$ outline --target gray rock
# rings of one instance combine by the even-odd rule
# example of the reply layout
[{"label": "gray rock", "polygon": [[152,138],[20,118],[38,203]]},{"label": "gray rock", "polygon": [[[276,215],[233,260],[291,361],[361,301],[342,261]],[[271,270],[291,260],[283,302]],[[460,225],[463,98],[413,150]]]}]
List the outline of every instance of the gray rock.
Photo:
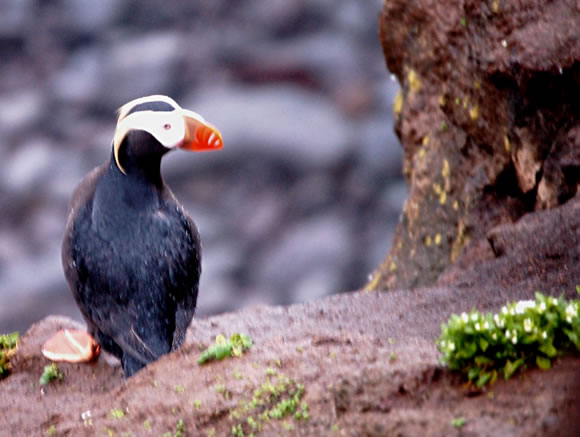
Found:
[{"label": "gray rock", "polygon": [[226,278],[219,278],[202,275],[199,290],[197,305],[196,318],[204,315],[222,313],[236,308],[239,297],[234,293],[237,289],[236,284]]},{"label": "gray rock", "polygon": [[382,196],[381,195],[382,203],[387,209],[391,214],[398,215],[402,210],[403,205],[406,199],[408,194],[408,185],[402,180],[393,183],[386,187]]},{"label": "gray rock", "polygon": [[402,173],[402,161],[403,157],[402,148],[398,139],[389,120],[388,116],[384,115],[377,115],[365,119],[358,124],[356,128],[357,136],[357,157],[361,162],[361,166],[367,171],[380,173],[391,178],[399,177]]},{"label": "gray rock", "polygon": [[34,123],[40,118],[45,107],[45,103],[41,93],[37,90],[23,90],[23,91],[6,95],[0,95],[0,131],[4,135],[11,135],[26,128],[32,128]]},{"label": "gray rock", "polygon": [[[256,260],[256,278],[259,282],[267,284],[274,290],[282,290],[295,287],[302,279],[311,274],[332,266],[340,270],[346,267],[351,249],[351,239],[345,223],[335,214],[328,213],[287,227],[282,235],[268,242],[268,245]],[[337,285],[333,283],[328,288],[332,288]]]},{"label": "gray rock", "polygon": [[341,272],[337,267],[328,266],[313,270],[303,276],[298,278],[292,289],[292,302],[309,302],[337,292],[342,290],[341,281]]},{"label": "gray rock", "polygon": [[69,29],[76,31],[89,32],[102,32],[104,28],[109,27],[119,15],[121,11],[126,5],[125,0],[62,0],[62,15],[61,19],[68,24]]},{"label": "gray rock", "polygon": [[68,105],[72,103],[79,103],[86,104],[97,97],[100,90],[104,72],[103,54],[101,50],[94,48],[76,51],[69,59],[65,66],[55,73],[50,83],[50,90],[53,97],[61,101],[60,104],[64,105]]},{"label": "gray rock", "polygon": [[15,148],[13,153],[4,163],[4,170],[0,175],[0,179],[3,185],[12,190],[19,191],[31,190],[40,184],[49,179],[50,171],[53,167],[53,155],[50,153],[53,147],[47,140],[40,138],[33,138]]},{"label": "gray rock", "polygon": [[125,35],[107,47],[105,55],[100,61],[104,66],[104,74],[97,100],[105,107],[112,105],[116,108],[135,98],[152,94],[172,94],[174,84],[171,83],[179,62],[185,53],[178,33],[174,31],[160,31],[134,35]]},{"label": "gray rock", "polygon": [[3,0],[0,4],[0,36],[4,37],[25,36],[31,20],[34,15],[34,0]]},{"label": "gray rock", "polygon": [[348,152],[352,133],[348,122],[321,96],[290,85],[272,85],[256,87],[236,87],[205,89],[185,99],[189,107],[193,107],[221,129],[228,153],[248,155],[257,153],[288,161],[295,165],[327,167],[335,164],[345,157]]}]

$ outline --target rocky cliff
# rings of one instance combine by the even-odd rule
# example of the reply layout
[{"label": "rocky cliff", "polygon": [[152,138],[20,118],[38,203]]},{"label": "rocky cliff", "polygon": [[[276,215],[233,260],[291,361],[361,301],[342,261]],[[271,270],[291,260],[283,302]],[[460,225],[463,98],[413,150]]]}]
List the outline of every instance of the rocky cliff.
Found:
[{"label": "rocky cliff", "polygon": [[[260,306],[193,322],[182,350],[165,357],[124,382],[117,364],[104,357],[92,365],[61,365],[65,378],[40,389],[38,379],[46,362],[39,354],[40,344],[57,329],[74,323],[67,319],[49,318],[32,327],[21,341],[10,376],[0,382],[0,433],[7,435],[251,435],[398,435],[402,436],[481,435],[578,435],[580,431],[580,358],[572,356],[556,360],[551,371],[534,369],[480,391],[464,385],[461,379],[441,366],[434,340],[450,314],[477,308],[483,311],[497,310],[507,301],[530,298],[537,288],[548,294],[574,297],[580,274],[580,195],[576,193],[579,175],[578,151],[580,28],[578,5],[566,1],[536,2],[494,1],[484,2],[386,1],[379,23],[388,66],[405,86],[395,102],[396,130],[403,143],[410,192],[392,249],[366,290],[287,307]],[[198,366],[199,349],[210,344],[218,333],[246,332],[254,339],[254,346],[241,357]],[[284,416],[285,408],[295,401],[301,414]]]}]

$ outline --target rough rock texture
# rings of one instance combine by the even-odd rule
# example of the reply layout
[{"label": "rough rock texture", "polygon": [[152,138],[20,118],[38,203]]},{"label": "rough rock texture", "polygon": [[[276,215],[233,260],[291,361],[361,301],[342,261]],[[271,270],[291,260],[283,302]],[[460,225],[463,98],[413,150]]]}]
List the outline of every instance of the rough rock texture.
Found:
[{"label": "rough rock texture", "polygon": [[385,2],[380,21],[380,33],[387,65],[404,87],[394,106],[397,117],[395,128],[404,148],[404,171],[411,188],[390,252],[368,285],[368,289],[395,289],[432,285],[446,268],[461,257],[474,268],[479,259],[475,254],[487,246],[486,239],[495,240],[488,233],[495,226],[512,223],[527,213],[562,204],[576,194],[580,175],[580,4],[566,0],[521,2],[516,0],[462,1],[419,1],[394,0]]},{"label": "rough rock texture", "polygon": [[[186,436],[231,435],[233,426],[241,425],[245,436],[252,430],[246,417],[254,417],[272,405],[258,406],[247,412],[243,408],[252,398],[255,390],[269,380],[275,385],[282,374],[304,387],[310,417],[306,422],[289,417],[264,423],[261,435],[433,436],[450,435],[505,436],[576,435],[580,430],[580,358],[570,357],[557,361],[550,371],[532,370],[509,381],[500,381],[484,392],[468,390],[456,376],[440,368],[433,338],[438,335],[440,322],[451,312],[463,311],[475,306],[485,309],[496,309],[509,298],[531,298],[531,291],[509,292],[496,288],[493,292],[447,288],[434,288],[390,293],[351,293],[291,307],[258,307],[194,322],[184,347],[123,382],[119,367],[102,358],[90,365],[60,364],[65,380],[40,388],[38,380],[46,361],[40,354],[40,346],[55,330],[75,324],[64,318],[49,318],[33,326],[22,340],[14,362],[13,373],[0,383],[0,435],[43,435],[54,425],[55,435],[156,435],[175,430],[179,420],[183,420]],[[247,332],[256,344],[242,358],[230,359],[200,367],[197,363],[200,345],[207,345],[220,332]],[[466,423],[460,432],[451,425],[451,419],[464,416]]]}]

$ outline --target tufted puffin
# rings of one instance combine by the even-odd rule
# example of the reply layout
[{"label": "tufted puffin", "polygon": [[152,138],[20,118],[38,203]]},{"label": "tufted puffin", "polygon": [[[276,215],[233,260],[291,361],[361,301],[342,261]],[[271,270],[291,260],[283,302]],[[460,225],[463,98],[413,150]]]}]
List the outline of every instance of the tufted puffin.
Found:
[{"label": "tufted puffin", "polygon": [[197,113],[183,109],[170,97],[155,95],[133,100],[120,108],[109,159],[84,177],[73,194],[62,249],[63,269],[70,288],[87,324],[88,332],[102,348],[120,359],[125,376],[129,377],[149,363],[180,346],[195,311],[201,270],[201,247],[199,234],[196,226],[164,182],[160,170],[161,159],[166,153],[175,149],[198,151],[222,149],[223,144],[220,132]]}]

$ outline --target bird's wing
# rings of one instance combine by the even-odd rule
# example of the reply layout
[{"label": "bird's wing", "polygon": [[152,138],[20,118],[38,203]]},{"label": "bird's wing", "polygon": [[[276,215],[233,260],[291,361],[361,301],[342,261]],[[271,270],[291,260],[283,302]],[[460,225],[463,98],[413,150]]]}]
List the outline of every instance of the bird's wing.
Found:
[{"label": "bird's wing", "polygon": [[[69,204],[68,215],[64,236],[61,248],[61,259],[64,272],[66,278],[70,289],[77,302],[79,301],[78,289],[79,285],[79,279],[77,265],[73,256],[73,237],[75,230],[75,223],[79,214],[86,213],[85,205],[91,202],[94,195],[97,182],[106,171],[107,163],[94,169],[86,175],[83,178],[74,191],[71,200]],[[86,313],[82,313],[86,318]]]},{"label": "bird's wing", "polygon": [[185,338],[187,330],[193,318],[196,308],[199,280],[201,273],[201,251],[202,251],[199,231],[195,223],[178,202],[169,188],[165,189],[166,201],[175,207],[176,205],[179,212],[178,216],[184,229],[191,237],[191,244],[186,244],[177,251],[174,259],[179,266],[176,270],[180,268],[182,272],[187,272],[188,280],[184,281],[183,275],[174,283],[176,302],[177,306],[175,316],[175,331],[173,339],[172,350],[174,350],[181,346]]}]

